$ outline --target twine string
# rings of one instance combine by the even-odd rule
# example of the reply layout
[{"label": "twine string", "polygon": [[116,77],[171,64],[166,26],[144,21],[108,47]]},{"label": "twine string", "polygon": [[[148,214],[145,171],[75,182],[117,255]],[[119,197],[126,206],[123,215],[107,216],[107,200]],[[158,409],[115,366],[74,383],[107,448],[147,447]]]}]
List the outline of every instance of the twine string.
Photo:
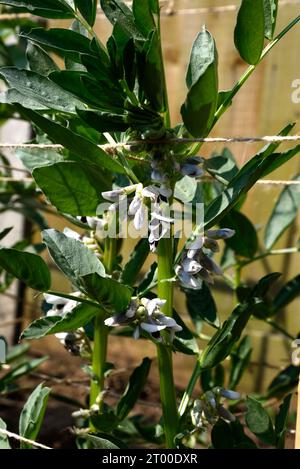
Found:
[{"label": "twine string", "polygon": [[38,448],[43,449],[52,449],[52,448],[24,437],[9,431],[5,429],[0,429],[0,436],[1,434],[3,435],[16,440],[24,443],[29,444]]}]

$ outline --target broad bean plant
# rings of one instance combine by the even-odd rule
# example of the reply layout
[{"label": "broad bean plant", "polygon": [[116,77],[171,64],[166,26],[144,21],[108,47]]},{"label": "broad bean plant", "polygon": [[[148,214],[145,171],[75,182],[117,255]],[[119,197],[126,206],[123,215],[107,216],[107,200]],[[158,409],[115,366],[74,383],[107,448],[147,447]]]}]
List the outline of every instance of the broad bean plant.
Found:
[{"label": "broad bean plant", "polygon": [[[300,276],[280,284],[280,272],[269,273],[254,284],[246,284],[242,270],[250,264],[272,255],[297,252],[299,247],[293,246],[284,251],[272,247],[295,219],[300,200],[298,186],[292,185],[283,190],[265,227],[264,246],[259,246],[257,229],[242,211],[248,192],[258,180],[268,175],[299,153],[300,145],[279,152],[280,142],[267,144],[241,168],[228,148],[208,158],[201,157],[202,139],[208,136],[223,114],[233,105],[236,94],[273,48],[300,20],[300,15],[275,36],[278,0],[242,0],[232,35],[237,51],[248,66],[239,81],[229,90],[219,90],[217,45],[204,25],[192,46],[186,77],[187,94],[181,108],[182,123],[171,125],[161,41],[160,6],[158,0],[133,0],[131,6],[119,0],[1,0],[4,13],[26,12],[46,19],[38,26],[24,25],[20,31],[21,40],[27,44],[27,60],[23,67],[3,66],[0,71],[7,88],[0,96],[0,102],[16,115],[31,122],[35,130],[34,143],[45,145],[44,149],[22,151],[22,160],[35,182],[38,198],[34,209],[37,214],[45,207],[60,214],[68,226],[62,232],[42,227],[42,241],[54,262],[70,282],[70,291],[52,291],[50,269],[41,256],[22,246],[0,249],[0,265],[9,275],[44,295],[44,315],[32,323],[23,331],[21,339],[39,339],[54,333],[70,353],[82,357],[90,382],[90,393],[86,407],[74,412],[78,448],[123,448],[141,440],[162,447],[258,448],[260,443],[279,448],[284,448],[291,394],[298,380],[299,366],[292,364],[276,376],[263,396],[242,396],[237,387],[251,359],[252,345],[244,330],[252,316],[278,330],[291,342],[296,338],[278,325],[276,316],[299,294]],[[160,379],[161,419],[151,424],[133,412],[151,369],[151,359],[146,357],[133,372],[124,393],[114,408],[106,400],[106,380],[111,368],[106,361],[111,334],[139,340],[142,354],[144,340],[155,344]],[[40,384],[29,398],[20,419],[20,435],[35,441],[41,426],[50,389]],[[210,288],[216,277],[235,293],[236,304],[222,323]],[[184,390],[177,390],[174,383],[173,358],[175,353],[188,355],[194,359],[194,370]],[[105,45],[94,31],[99,8],[112,26],[112,32]],[[174,300],[174,290],[179,288],[186,299],[189,321]],[[49,26],[48,19],[69,19],[69,29]],[[281,405],[273,415],[264,408],[272,397]],[[293,131],[294,124],[287,124],[278,134],[285,137]],[[7,438],[2,436],[0,446],[9,447]]]}]

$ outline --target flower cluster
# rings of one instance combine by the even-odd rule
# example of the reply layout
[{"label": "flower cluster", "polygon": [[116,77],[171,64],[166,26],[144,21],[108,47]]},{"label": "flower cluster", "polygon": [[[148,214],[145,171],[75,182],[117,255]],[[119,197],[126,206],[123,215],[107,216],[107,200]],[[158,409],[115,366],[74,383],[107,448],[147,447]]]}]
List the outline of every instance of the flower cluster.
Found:
[{"label": "flower cluster", "polygon": [[[78,329],[77,331],[69,332],[62,332],[55,334],[61,343],[68,351],[74,355],[82,355],[85,350],[85,341],[83,337],[84,333],[83,329]],[[62,317],[71,312],[79,303],[74,300],[65,299],[54,295],[48,294],[44,294],[45,301],[53,307],[47,311],[47,317],[56,316],[60,316]],[[76,292],[72,295],[80,298],[81,292]]]},{"label": "flower cluster", "polygon": [[161,331],[167,331],[169,334],[169,339],[171,343],[174,339],[175,333],[181,331],[182,327],[178,325],[174,319],[163,314],[160,309],[164,305],[166,301],[158,298],[151,299],[143,298],[139,299],[134,297],[131,301],[127,310],[114,316],[110,317],[105,320],[105,325],[112,327],[129,325],[134,327],[133,338],[138,339],[142,331],[143,330],[150,334],[155,340],[160,341],[162,340]]},{"label": "flower cluster", "polygon": [[234,230],[229,229],[214,230],[210,230],[190,244],[189,248],[184,251],[180,264],[176,266],[175,270],[179,279],[186,288],[197,289],[201,288],[203,280],[209,283],[213,283],[212,275],[222,275],[222,270],[214,261],[210,256],[219,251],[217,240],[230,238],[235,234]]},{"label": "flower cluster", "polygon": [[223,420],[231,422],[235,420],[235,416],[228,410],[222,405],[222,398],[233,400],[237,400],[241,397],[238,392],[225,389],[224,388],[216,387],[211,390],[204,393],[201,398],[194,401],[193,407],[191,411],[191,415],[192,421],[194,426],[199,429],[204,428],[209,424],[213,424],[219,419],[217,418],[222,418]]}]

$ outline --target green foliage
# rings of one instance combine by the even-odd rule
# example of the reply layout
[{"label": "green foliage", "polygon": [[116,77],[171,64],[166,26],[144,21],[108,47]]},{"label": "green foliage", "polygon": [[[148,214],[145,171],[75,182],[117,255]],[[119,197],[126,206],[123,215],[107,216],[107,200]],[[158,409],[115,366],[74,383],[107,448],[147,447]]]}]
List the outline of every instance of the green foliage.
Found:
[{"label": "green foliage", "polygon": [[[21,436],[28,439],[35,441],[38,435],[43,421],[48,399],[49,394],[51,390],[47,387],[43,387],[41,383],[33,392],[28,399],[24,406],[20,416],[19,427],[19,431]],[[32,446],[26,443],[21,442],[21,449],[28,449],[32,447]]]}]

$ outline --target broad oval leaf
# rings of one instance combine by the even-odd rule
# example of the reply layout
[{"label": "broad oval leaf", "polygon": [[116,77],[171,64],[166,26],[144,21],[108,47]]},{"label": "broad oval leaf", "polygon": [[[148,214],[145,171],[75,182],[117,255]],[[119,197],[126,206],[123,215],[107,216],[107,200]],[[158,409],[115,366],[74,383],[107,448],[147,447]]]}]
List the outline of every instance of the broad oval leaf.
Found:
[{"label": "broad oval leaf", "polygon": [[96,273],[91,273],[93,274],[86,275],[82,278],[87,292],[91,297],[96,299],[99,303],[104,305],[111,306],[118,312],[125,310],[129,303],[131,299],[132,293],[132,288],[117,281],[109,277],[104,277]]},{"label": "broad oval leaf", "polygon": [[262,406],[259,401],[251,397],[248,397],[246,402],[247,408],[246,416],[245,417],[248,428],[257,436],[263,441],[268,444],[275,445],[276,443],[276,437],[273,426],[272,422],[268,413]]},{"label": "broad oval leaf", "polygon": [[[295,185],[286,186],[281,193],[277,201],[270,217],[267,223],[264,236],[264,242],[267,250],[271,249],[276,242],[286,230],[295,220],[297,216],[300,204],[300,185],[295,184]],[[299,174],[293,178],[293,181],[300,181],[300,174]]]},{"label": "broad oval leaf", "polygon": [[24,339],[38,339],[53,334],[64,332],[74,331],[87,324],[100,312],[98,307],[86,304],[80,304],[74,308],[74,309],[63,316],[51,316],[38,319],[29,325],[22,333],[21,338]]},{"label": "broad oval leaf", "polygon": [[[35,441],[38,435],[43,421],[49,395],[51,389],[40,384],[32,393],[25,404],[22,410],[19,423],[19,431],[21,436],[28,439]],[[27,443],[21,442],[21,449],[28,449],[33,446]]]},{"label": "broad oval leaf", "polygon": [[53,260],[63,273],[70,279],[72,283],[82,289],[84,283],[81,278],[89,274],[98,273],[100,277],[105,275],[105,270],[103,265],[97,257],[85,246],[78,240],[68,237],[62,233],[54,229],[50,229],[42,232],[43,239]]},{"label": "broad oval leaf", "polygon": [[235,45],[241,56],[248,64],[254,65],[258,63],[264,46],[265,28],[264,0],[242,0],[241,6],[238,13],[237,22],[234,33],[234,39]]},{"label": "broad oval leaf", "polygon": [[202,137],[206,135],[213,121],[218,101],[218,90],[217,53],[214,40],[208,31],[204,28],[198,35],[193,45],[186,80],[187,85],[189,90],[184,104],[182,105],[181,112],[184,124],[187,129],[193,137]]},{"label": "broad oval leaf", "polygon": [[107,183],[103,183],[103,178],[98,168],[90,165],[84,165],[81,163],[64,161],[41,167],[34,169],[32,174],[37,184],[52,204],[61,212],[75,216],[82,216],[95,215],[99,204],[103,201],[100,191],[105,187],[108,187]]},{"label": "broad oval leaf", "polygon": [[48,76],[52,72],[59,70],[59,68],[52,58],[40,47],[34,44],[29,42],[27,46],[26,52],[27,58],[30,68],[30,70],[44,76]]},{"label": "broad oval leaf", "polygon": [[241,256],[243,257],[250,258],[254,256],[258,248],[258,238],[257,233],[255,228],[249,219],[245,215],[240,212],[236,210],[232,210],[223,218],[222,223],[227,227],[235,231],[235,235],[231,238],[226,241],[226,245],[230,247],[234,251],[237,256]]},{"label": "broad oval leaf", "polygon": [[198,332],[201,330],[203,321],[215,327],[219,327],[219,320],[217,316],[217,310],[216,305],[210,290],[208,286],[203,282],[201,289],[197,290],[185,289],[185,292],[188,312]]},{"label": "broad oval leaf", "polygon": [[0,74],[3,76],[11,89],[16,89],[19,94],[19,98],[17,102],[22,105],[24,101],[21,96],[25,96],[25,106],[28,102],[29,98],[36,104],[33,108],[39,107],[41,110],[46,109],[67,113],[76,114],[76,108],[83,108],[84,104],[69,93],[53,82],[46,77],[32,71],[25,70],[21,70],[11,67],[7,68],[1,68]]},{"label": "broad oval leaf", "polygon": [[46,291],[50,289],[51,281],[50,273],[47,265],[41,257],[31,253],[19,251],[15,249],[1,248],[0,251],[0,263],[1,267],[15,277],[22,281],[28,286],[39,291]]},{"label": "broad oval leaf", "polygon": [[63,19],[68,19],[73,17],[74,15],[71,8],[67,4],[67,2],[63,2],[59,0],[4,0],[0,0],[0,4],[2,4],[16,8],[26,9],[29,13],[37,15],[42,17],[54,19],[58,18]]}]

